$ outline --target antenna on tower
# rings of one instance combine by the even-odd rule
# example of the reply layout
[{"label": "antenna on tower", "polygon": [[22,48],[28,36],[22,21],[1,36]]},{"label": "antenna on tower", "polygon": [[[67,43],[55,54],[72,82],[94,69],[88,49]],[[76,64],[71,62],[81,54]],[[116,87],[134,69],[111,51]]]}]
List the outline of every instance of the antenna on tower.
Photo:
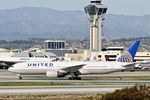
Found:
[{"label": "antenna on tower", "polygon": [[94,3],[101,3],[102,0],[97,0],[93,1],[93,0],[89,2]]}]

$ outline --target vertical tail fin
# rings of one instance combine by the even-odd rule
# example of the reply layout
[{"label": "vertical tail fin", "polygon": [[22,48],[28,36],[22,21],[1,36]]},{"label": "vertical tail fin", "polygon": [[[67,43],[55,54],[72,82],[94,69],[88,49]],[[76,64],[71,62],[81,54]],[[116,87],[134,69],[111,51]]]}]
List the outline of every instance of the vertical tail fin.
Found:
[{"label": "vertical tail fin", "polygon": [[137,51],[139,47],[141,41],[139,40],[135,41],[128,49],[128,50],[123,53],[117,60],[119,62],[133,62],[134,59]]}]

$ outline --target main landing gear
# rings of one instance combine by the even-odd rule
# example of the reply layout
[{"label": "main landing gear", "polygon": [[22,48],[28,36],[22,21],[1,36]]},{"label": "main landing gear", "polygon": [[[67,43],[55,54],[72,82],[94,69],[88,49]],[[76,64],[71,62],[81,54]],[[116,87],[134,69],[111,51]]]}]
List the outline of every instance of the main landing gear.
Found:
[{"label": "main landing gear", "polygon": [[79,74],[71,73],[70,75],[72,76],[67,79],[69,80],[81,80],[81,77],[79,77]]},{"label": "main landing gear", "polygon": [[81,80],[81,77],[69,77],[68,80]]}]

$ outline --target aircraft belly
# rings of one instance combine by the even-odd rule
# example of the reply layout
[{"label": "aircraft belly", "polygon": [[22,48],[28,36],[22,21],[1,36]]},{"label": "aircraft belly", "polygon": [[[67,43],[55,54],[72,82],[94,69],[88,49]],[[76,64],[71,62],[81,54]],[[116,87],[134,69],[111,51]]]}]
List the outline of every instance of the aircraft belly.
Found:
[{"label": "aircraft belly", "polygon": [[80,73],[84,75],[89,74],[104,74],[114,72],[122,70],[120,69],[82,69],[81,68]]}]

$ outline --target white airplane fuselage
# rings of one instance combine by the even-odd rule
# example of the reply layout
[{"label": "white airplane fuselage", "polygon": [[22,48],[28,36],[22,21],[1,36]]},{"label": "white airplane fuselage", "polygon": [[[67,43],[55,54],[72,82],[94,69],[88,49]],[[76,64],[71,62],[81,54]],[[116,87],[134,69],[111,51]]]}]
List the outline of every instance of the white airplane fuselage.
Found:
[{"label": "white airplane fuselage", "polygon": [[18,74],[33,75],[45,74],[46,76],[47,71],[57,71],[62,72],[64,71],[60,69],[66,68],[70,66],[80,65],[84,65],[83,67],[79,69],[79,71],[81,75],[94,74],[103,74],[125,70],[126,68],[122,66],[128,65],[129,63],[113,62],[100,62],[102,61],[96,62],[62,62],[64,61],[56,62],[50,62],[44,61],[46,62],[41,61],[43,62],[28,62],[20,63],[16,64],[8,69],[10,71]]}]

